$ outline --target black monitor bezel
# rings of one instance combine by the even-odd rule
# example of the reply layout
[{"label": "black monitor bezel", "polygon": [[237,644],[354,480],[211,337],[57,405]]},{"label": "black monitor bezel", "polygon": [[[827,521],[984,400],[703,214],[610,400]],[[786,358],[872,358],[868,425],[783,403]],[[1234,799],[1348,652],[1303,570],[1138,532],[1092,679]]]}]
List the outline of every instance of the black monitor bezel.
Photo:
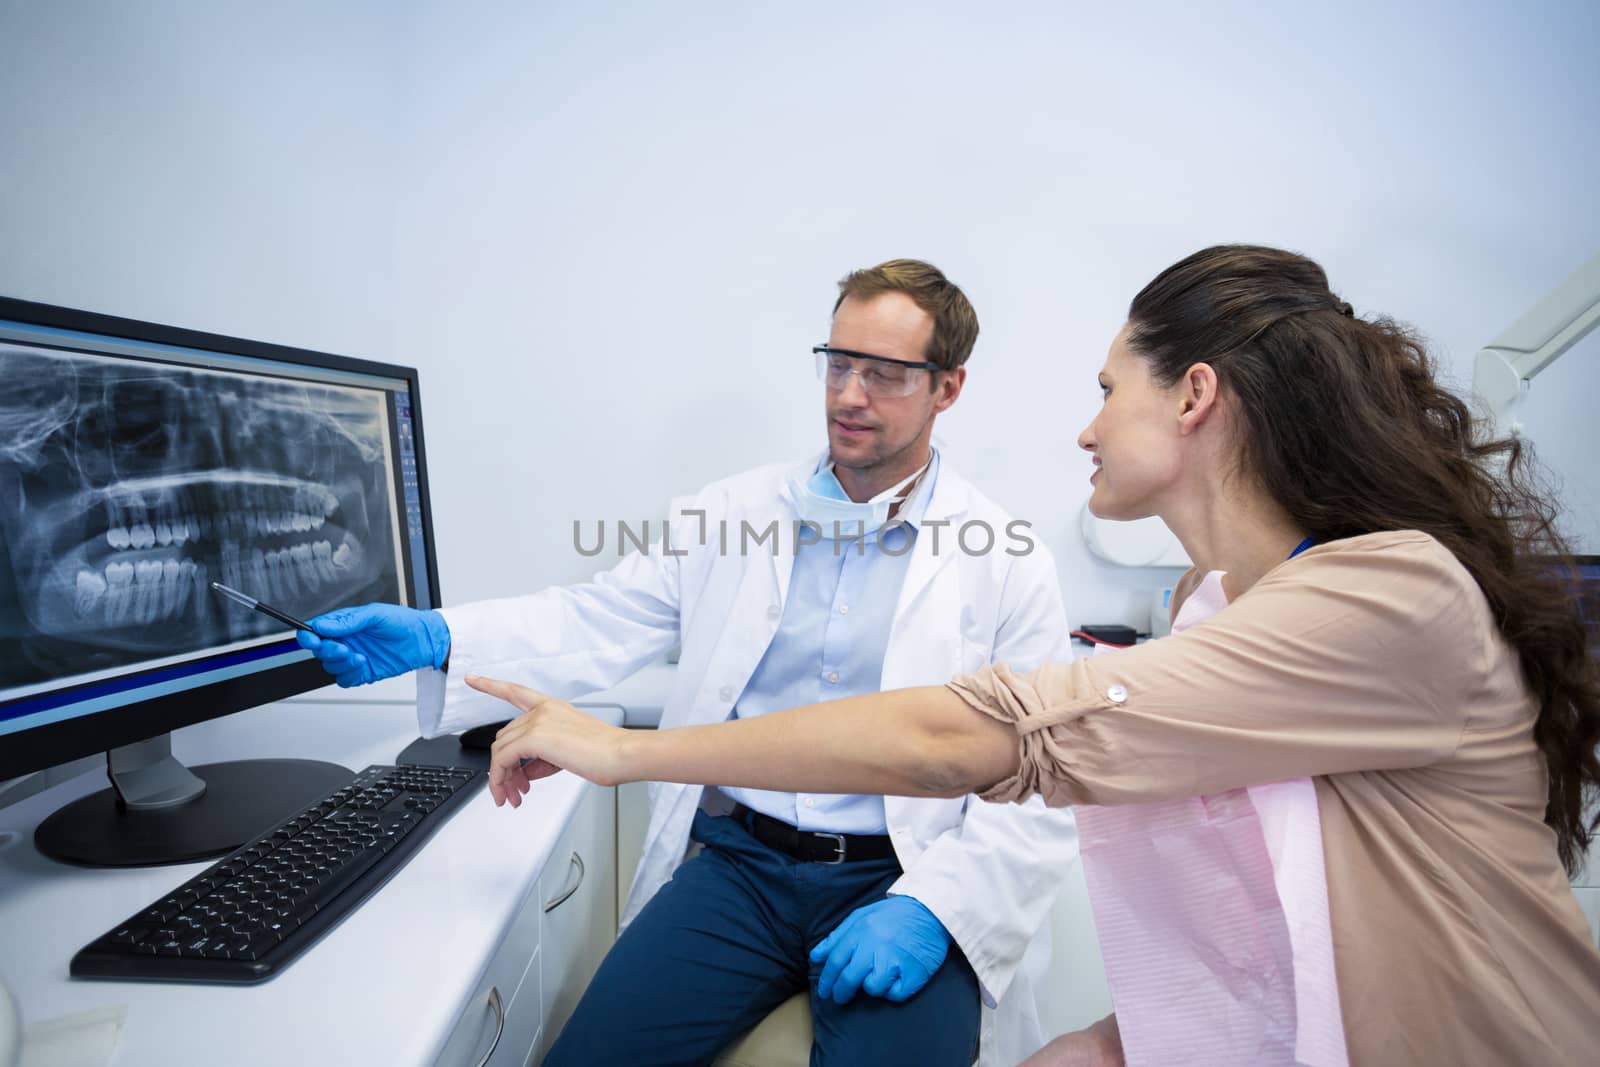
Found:
[{"label": "black monitor bezel", "polygon": [[[0,736],[0,782],[12,778],[323,687],[330,679],[315,661],[306,660]],[[414,368],[268,342],[258,341],[0,296],[0,319],[151,343],[279,361],[296,365],[405,380],[410,396],[413,450],[416,464],[429,602],[435,608],[441,604],[426,462],[425,436],[418,373]],[[403,478],[403,468],[397,462],[395,478]]]}]

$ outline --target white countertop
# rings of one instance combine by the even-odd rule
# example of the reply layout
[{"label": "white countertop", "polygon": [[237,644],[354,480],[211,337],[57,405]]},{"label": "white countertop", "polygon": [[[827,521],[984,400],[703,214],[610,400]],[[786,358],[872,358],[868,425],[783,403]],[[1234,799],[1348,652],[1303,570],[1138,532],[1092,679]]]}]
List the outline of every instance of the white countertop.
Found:
[{"label": "white countertop", "polygon": [[[25,1025],[108,1006],[126,1008],[126,1026],[114,1064],[426,1064],[434,1060],[480,978],[588,786],[574,776],[559,774],[535,784],[521,809],[495,808],[487,790],[461,807],[388,883],[278,977],[256,986],[224,986],[68,979],[72,953],[207,866],[202,863],[143,869],[82,869],[47,861],[32,847],[33,826],[66,802],[107,784],[103,774],[89,773],[0,811],[0,975],[17,999]],[[356,771],[370,764],[388,764],[417,733],[413,708],[409,704],[290,701],[258,708],[176,732],[174,753],[187,764],[248,757],[316,758],[336,761]]]},{"label": "white countertop", "polygon": [[[625,726],[645,728],[658,726],[662,710],[676,675],[677,665],[660,661],[646,665],[630,677],[612,688],[575,699],[575,703],[613,703],[627,709]],[[414,703],[416,691],[414,675],[409,674],[361,687],[343,690],[331,686],[295,700],[318,699],[337,704],[370,702],[374,700],[410,704]],[[507,707],[508,718],[516,710]]]}]

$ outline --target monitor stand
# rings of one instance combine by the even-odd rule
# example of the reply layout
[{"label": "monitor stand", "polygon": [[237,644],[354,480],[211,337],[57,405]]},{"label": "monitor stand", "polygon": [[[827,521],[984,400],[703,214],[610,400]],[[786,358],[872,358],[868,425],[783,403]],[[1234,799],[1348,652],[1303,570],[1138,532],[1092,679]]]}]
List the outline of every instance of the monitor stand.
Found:
[{"label": "monitor stand", "polygon": [[107,752],[108,774],[113,786],[72,802],[48,816],[35,831],[35,845],[43,855],[63,862],[94,867],[148,866],[196,862],[224,855],[353,779],[353,772],[339,765],[319,761],[291,759],[230,761],[187,768],[171,755],[170,733]]}]

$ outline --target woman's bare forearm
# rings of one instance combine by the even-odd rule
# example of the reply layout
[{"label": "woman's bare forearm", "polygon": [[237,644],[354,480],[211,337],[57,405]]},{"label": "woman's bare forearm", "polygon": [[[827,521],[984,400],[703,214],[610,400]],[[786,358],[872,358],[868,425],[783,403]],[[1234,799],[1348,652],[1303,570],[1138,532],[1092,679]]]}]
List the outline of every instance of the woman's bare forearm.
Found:
[{"label": "woman's bare forearm", "polygon": [[951,690],[941,686],[889,691],[713,725],[630,732],[620,754],[621,779],[703,783],[800,792],[921,796],[957,796],[979,791],[1016,773],[1020,759],[1015,730],[973,710]]}]

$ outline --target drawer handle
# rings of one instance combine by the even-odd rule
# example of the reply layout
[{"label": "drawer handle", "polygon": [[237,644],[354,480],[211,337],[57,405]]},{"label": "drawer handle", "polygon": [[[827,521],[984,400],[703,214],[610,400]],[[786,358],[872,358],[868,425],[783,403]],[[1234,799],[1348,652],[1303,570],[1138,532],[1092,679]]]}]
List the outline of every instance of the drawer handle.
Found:
[{"label": "drawer handle", "polygon": [[568,868],[575,867],[577,871],[577,877],[575,882],[556,897],[544,905],[544,913],[550,913],[570,898],[581,886],[585,873],[585,868],[580,855],[574,851]]},{"label": "drawer handle", "polygon": [[478,1062],[477,1067],[486,1067],[495,1050],[502,1035],[505,1021],[504,1007],[497,986],[493,986],[489,992],[488,1005],[493,1007],[496,1015],[497,1023],[495,1034],[490,1046]]}]

